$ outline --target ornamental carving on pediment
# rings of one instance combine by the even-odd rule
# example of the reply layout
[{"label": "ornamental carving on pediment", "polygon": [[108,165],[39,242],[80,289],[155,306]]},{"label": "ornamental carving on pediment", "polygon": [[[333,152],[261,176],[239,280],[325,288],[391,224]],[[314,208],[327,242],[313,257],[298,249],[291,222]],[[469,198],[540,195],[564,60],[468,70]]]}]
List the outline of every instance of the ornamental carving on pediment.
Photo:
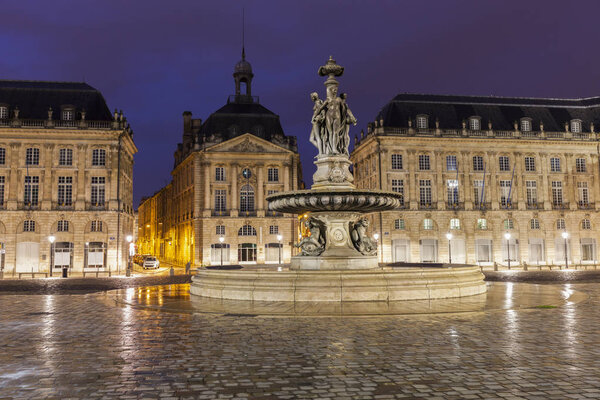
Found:
[{"label": "ornamental carving on pediment", "polygon": [[253,142],[252,143],[248,137],[244,141],[230,148],[224,149],[224,151],[243,152],[259,153],[264,152],[269,152],[267,149]]}]

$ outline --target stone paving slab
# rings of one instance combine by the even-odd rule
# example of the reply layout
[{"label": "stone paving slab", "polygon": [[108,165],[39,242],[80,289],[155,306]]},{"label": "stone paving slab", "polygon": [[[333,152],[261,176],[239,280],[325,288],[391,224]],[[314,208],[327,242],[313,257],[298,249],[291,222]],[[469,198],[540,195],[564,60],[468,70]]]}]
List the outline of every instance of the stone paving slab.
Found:
[{"label": "stone paving slab", "polygon": [[589,295],[589,300],[548,309],[515,309],[487,312],[354,318],[289,318],[231,317],[180,313],[165,313],[128,307],[116,307],[103,301],[105,294],[27,296],[6,294],[0,296],[0,399],[114,399],[219,399],[328,399],[600,399],[600,286],[596,284],[559,284],[560,289],[581,291]]}]

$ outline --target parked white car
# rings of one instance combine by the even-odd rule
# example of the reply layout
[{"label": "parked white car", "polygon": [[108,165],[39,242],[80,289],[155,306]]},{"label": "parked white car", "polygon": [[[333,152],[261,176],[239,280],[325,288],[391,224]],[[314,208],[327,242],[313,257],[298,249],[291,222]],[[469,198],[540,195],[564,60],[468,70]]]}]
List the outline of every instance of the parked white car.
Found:
[{"label": "parked white car", "polygon": [[149,256],[151,257],[146,257],[143,262],[143,268],[146,269],[155,269],[159,268],[159,261],[155,257]]}]

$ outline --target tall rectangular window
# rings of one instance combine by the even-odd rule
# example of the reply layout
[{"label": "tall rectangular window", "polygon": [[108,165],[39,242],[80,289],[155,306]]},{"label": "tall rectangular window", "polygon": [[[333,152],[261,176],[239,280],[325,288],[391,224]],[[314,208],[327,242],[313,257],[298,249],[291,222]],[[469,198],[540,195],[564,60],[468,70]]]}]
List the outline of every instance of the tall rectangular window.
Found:
[{"label": "tall rectangular window", "polygon": [[526,197],[527,205],[532,206],[537,205],[537,181],[533,180],[530,180],[526,181]]},{"label": "tall rectangular window", "polygon": [[69,222],[65,220],[61,220],[57,222],[57,231],[60,232],[68,232],[69,230]]},{"label": "tall rectangular window", "polygon": [[560,206],[563,204],[562,183],[561,181],[552,181],[551,185],[552,189],[552,201],[554,206]]},{"label": "tall rectangular window", "polygon": [[431,206],[432,200],[431,184],[431,180],[419,180],[420,206],[424,207],[428,207]]},{"label": "tall rectangular window", "polygon": [[505,207],[509,205],[510,205],[510,201],[509,197],[511,189],[511,181],[509,180],[500,180],[500,201],[502,206]]},{"label": "tall rectangular window", "polygon": [[525,157],[525,171],[530,172],[535,172],[536,169],[535,164],[535,158],[533,157]]},{"label": "tall rectangular window", "polygon": [[6,161],[6,152],[5,148],[0,147],[0,165],[5,165]]},{"label": "tall rectangular window", "polygon": [[483,161],[483,157],[481,156],[474,156],[473,159],[473,170],[476,171],[483,171],[484,169]]},{"label": "tall rectangular window", "polygon": [[102,221],[98,220],[93,220],[95,221],[91,221],[90,231],[93,232],[102,232],[103,228],[102,225]]},{"label": "tall rectangular window", "polygon": [[391,166],[393,170],[402,170],[403,168],[403,162],[402,155],[400,154],[392,154],[391,157]]},{"label": "tall rectangular window", "polygon": [[39,176],[26,176],[25,179],[24,202],[25,206],[38,206],[39,188]]},{"label": "tall rectangular window", "polygon": [[560,158],[559,158],[554,157],[550,158],[550,168],[551,172],[559,172],[561,171],[560,162]]},{"label": "tall rectangular window", "polygon": [[218,181],[225,181],[225,174],[224,167],[216,167],[215,170],[215,180]]},{"label": "tall rectangular window", "polygon": [[92,152],[92,166],[105,166],[106,162],[106,151],[103,149],[94,149]]},{"label": "tall rectangular window", "polygon": [[576,172],[586,172],[586,160],[583,158],[577,158],[576,161]]},{"label": "tall rectangular window", "polygon": [[0,209],[4,204],[4,194],[5,178],[4,176],[0,176]]},{"label": "tall rectangular window", "polygon": [[225,226],[223,225],[217,225],[216,228],[216,235],[220,236],[224,236],[225,234]]},{"label": "tall rectangular window", "polygon": [[588,186],[587,182],[577,182],[577,185],[579,197],[579,205],[582,206],[588,206],[589,204],[589,197]]},{"label": "tall rectangular window", "polygon": [[430,170],[430,159],[429,155],[419,155],[419,170]]},{"label": "tall rectangular window", "polygon": [[400,201],[400,205],[404,207],[404,189],[403,180],[401,179],[392,179],[392,183],[391,187],[392,191],[398,193],[402,194],[402,198]]},{"label": "tall rectangular window", "polygon": [[57,201],[59,206],[72,206],[72,177],[58,177],[58,194]]},{"label": "tall rectangular window", "polygon": [[97,206],[103,206],[105,203],[105,177],[91,177],[91,201],[92,205]]},{"label": "tall rectangular window", "polygon": [[449,179],[451,180],[447,180],[447,199],[448,205],[456,205],[459,203],[458,186],[458,180],[454,179]]},{"label": "tall rectangular window", "polygon": [[8,117],[8,107],[4,106],[0,106],[0,120],[7,119]]},{"label": "tall rectangular window", "polygon": [[27,148],[26,151],[26,165],[39,165],[39,148]]},{"label": "tall rectangular window", "polygon": [[278,176],[279,169],[277,168],[268,168],[268,182],[278,182],[279,180],[279,174]]},{"label": "tall rectangular window", "polygon": [[475,205],[476,206],[481,205],[479,204],[485,200],[482,198],[483,190],[483,180],[474,180],[473,183],[473,191],[474,197],[473,201]]},{"label": "tall rectangular window", "polygon": [[446,167],[447,171],[457,171],[457,159],[456,155],[449,155],[447,156],[446,157]]},{"label": "tall rectangular window", "polygon": [[59,150],[59,165],[62,166],[70,166],[72,165],[73,157],[73,153],[72,149],[66,149],[64,148]]},{"label": "tall rectangular window", "polygon": [[216,189],[215,192],[215,211],[218,212],[225,212],[226,210],[226,192],[228,192],[224,189]]},{"label": "tall rectangular window", "polygon": [[499,170],[502,171],[510,171],[509,158],[508,156],[500,156],[499,159]]}]

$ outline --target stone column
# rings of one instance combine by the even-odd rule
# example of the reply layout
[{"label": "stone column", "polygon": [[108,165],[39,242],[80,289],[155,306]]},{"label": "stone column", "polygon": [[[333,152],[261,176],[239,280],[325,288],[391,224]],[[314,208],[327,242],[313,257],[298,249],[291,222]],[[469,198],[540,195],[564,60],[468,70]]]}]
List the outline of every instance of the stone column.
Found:
[{"label": "stone column", "polygon": [[[19,180],[20,178],[19,169],[21,158],[19,153],[21,146],[19,143],[11,143],[10,146],[11,150],[10,159],[10,178],[8,183],[8,187],[7,210],[16,210],[18,205],[19,193],[19,186],[20,188]],[[6,263],[6,257],[5,260]]]},{"label": "stone column", "polygon": [[81,144],[77,144],[77,176],[76,180],[75,201],[75,210],[85,210],[86,192],[85,188],[86,172],[86,159],[87,145]]},{"label": "stone column", "polygon": [[540,157],[541,159],[541,169],[542,173],[541,178],[541,187],[538,188],[538,200],[537,198],[538,203],[542,203],[544,210],[550,210],[552,209],[550,189],[549,188],[549,179],[547,154],[541,153]]},{"label": "stone column", "polygon": [[54,157],[53,156],[54,144],[46,144],[44,147],[44,158],[43,158],[45,167],[44,168],[40,175],[40,182],[42,183],[41,204],[41,210],[50,210],[52,206],[52,198],[53,176],[54,175],[52,169]]},{"label": "stone column", "polygon": [[211,186],[210,182],[211,172],[211,163],[206,160],[203,164],[204,168],[204,211],[210,211],[211,205]]},{"label": "stone column", "polygon": [[257,184],[256,193],[257,205],[256,203],[257,216],[264,217],[264,176],[263,178],[264,172],[264,165],[258,163],[256,167],[257,169]]},{"label": "stone column", "polygon": [[230,214],[233,218],[238,216],[238,190],[237,186],[238,176],[238,165],[234,163],[231,166],[231,190],[230,199],[231,209]]},{"label": "stone column", "polygon": [[289,161],[286,161],[284,164],[284,191],[289,191],[290,189],[290,165]]}]

